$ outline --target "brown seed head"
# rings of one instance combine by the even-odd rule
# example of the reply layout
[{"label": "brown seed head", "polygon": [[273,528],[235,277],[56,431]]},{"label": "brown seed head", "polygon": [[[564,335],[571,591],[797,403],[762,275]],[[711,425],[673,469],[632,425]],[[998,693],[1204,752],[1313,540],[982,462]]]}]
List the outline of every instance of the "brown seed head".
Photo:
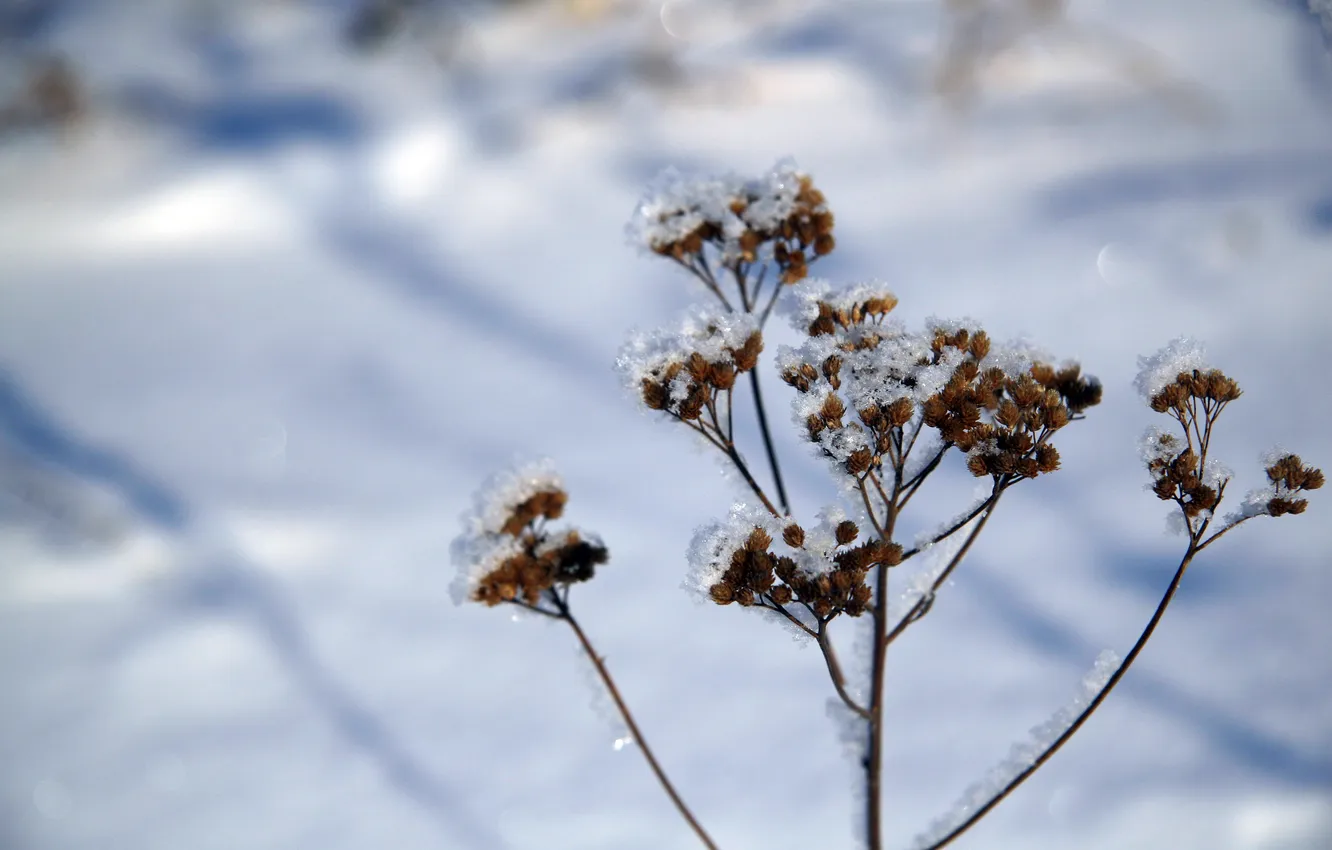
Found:
[{"label": "brown seed head", "polygon": [[786,526],[783,531],[783,539],[786,544],[792,548],[798,549],[803,547],[805,539],[805,531],[797,524],[793,523]]},{"label": "brown seed head", "polygon": [[848,520],[844,520],[837,525],[835,531],[835,537],[839,545],[847,545],[854,541],[858,535],[859,530],[856,524],[852,521]]},{"label": "brown seed head", "polygon": [[751,532],[748,537],[745,544],[745,550],[752,553],[765,552],[772,542],[770,535],[763,528],[755,527]]},{"label": "brown seed head", "polygon": [[845,463],[845,467],[848,473],[855,476],[858,476],[866,472],[871,466],[873,462],[873,456],[869,449],[861,447],[852,452],[849,456]]},{"label": "brown seed head", "polygon": [[1035,457],[1038,472],[1043,473],[1047,473],[1055,471],[1059,468],[1060,459],[1057,449],[1052,445],[1048,443],[1044,443],[1036,448]]},{"label": "brown seed head", "polygon": [[912,400],[906,397],[900,397],[890,404],[887,411],[887,418],[889,426],[894,428],[901,427],[909,422],[915,411],[915,406]]},{"label": "brown seed head", "polygon": [[709,363],[699,352],[692,352],[684,363],[685,368],[693,379],[698,382],[704,382],[707,378],[709,370]]},{"label": "brown seed head", "polygon": [[763,340],[760,332],[754,331],[746,340],[742,347],[733,353],[735,363],[736,372],[746,372],[754,368],[763,349]]},{"label": "brown seed head", "polygon": [[821,370],[825,378],[831,379],[839,375],[842,364],[842,358],[836,355],[831,355],[823,361]]},{"label": "brown seed head", "polygon": [[825,398],[820,410],[820,414],[831,423],[835,423],[839,421],[845,412],[845,405],[837,395],[833,393],[829,393]]},{"label": "brown seed head", "polygon": [[719,390],[729,390],[734,386],[736,374],[735,366],[730,363],[715,363],[710,365],[706,383]]}]

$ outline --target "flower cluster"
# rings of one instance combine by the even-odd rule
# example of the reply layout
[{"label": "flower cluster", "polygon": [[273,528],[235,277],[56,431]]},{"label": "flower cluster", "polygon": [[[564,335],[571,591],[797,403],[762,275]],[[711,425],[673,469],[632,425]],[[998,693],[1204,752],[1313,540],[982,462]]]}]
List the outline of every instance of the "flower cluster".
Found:
[{"label": "flower cluster", "polygon": [[876,566],[894,566],[902,561],[902,547],[873,537],[856,544],[861,532],[857,524],[835,509],[826,510],[820,524],[808,532],[798,524],[737,505],[727,521],[705,526],[697,533],[690,550],[694,588],[719,605],[763,606],[784,612],[792,605],[801,606],[822,623],[842,613],[855,617],[868,612],[873,592],[865,580]]},{"label": "flower cluster", "polygon": [[466,532],[455,541],[453,555],[460,572],[454,595],[457,601],[470,600],[493,606],[505,602],[520,602],[532,607],[537,606],[546,590],[592,579],[595,567],[608,561],[608,551],[599,540],[573,529],[551,530],[546,522],[561,518],[568,498],[559,478],[546,463],[527,465],[496,477],[481,491],[470,514],[464,517]]},{"label": "flower cluster", "polygon": [[[1172,417],[1180,428],[1177,435],[1153,427],[1142,437],[1142,456],[1153,479],[1152,490],[1161,500],[1177,502],[1191,533],[1199,535],[1222,500],[1231,473],[1207,458],[1212,430],[1223,408],[1243,395],[1238,383],[1219,370],[1208,366],[1201,345],[1181,337],[1151,357],[1141,358],[1137,384],[1152,410]],[[1239,510],[1227,516],[1223,531],[1257,515],[1278,516],[1303,513],[1308,501],[1297,496],[1300,492],[1319,489],[1325,480],[1321,470],[1304,465],[1300,457],[1277,449],[1263,460],[1269,485],[1249,492]]]},{"label": "flower cluster", "polygon": [[700,309],[689,315],[678,330],[633,335],[622,348],[616,366],[649,409],[665,411],[686,421],[696,421],[705,409],[714,411],[718,394],[732,390],[737,376],[753,369],[763,348],[762,336],[752,314],[726,313],[710,309]]},{"label": "flower cluster", "polygon": [[1320,469],[1305,466],[1299,456],[1280,450],[1275,450],[1268,454],[1264,461],[1268,485],[1249,492],[1238,512],[1226,518],[1233,523],[1258,515],[1277,516],[1303,513],[1307,507],[1307,499],[1299,498],[1298,493],[1320,489],[1324,483],[1324,475]]},{"label": "flower cluster", "polygon": [[[1010,486],[1060,468],[1053,436],[1101,400],[1102,385],[1074,363],[1052,366],[1052,358],[1023,344],[998,345],[973,320],[928,319],[923,332],[909,332],[891,316],[899,300],[883,285],[871,282],[838,289],[807,277],[809,262],[833,250],[832,216],[810,178],[784,162],[760,179],[717,178],[689,181],[669,172],[639,205],[629,229],[641,246],[686,268],[717,297],[717,307],[695,309],[674,329],[634,335],[621,349],[616,365],[629,388],[646,407],[677,419],[719,450],[761,504],[735,504],[727,518],[699,527],[689,547],[687,587],[709,603],[763,609],[818,644],[834,689],[855,723],[865,781],[867,845],[880,847],[885,660],[890,644],[929,613]],[[1141,446],[1157,497],[1177,503],[1171,518],[1190,533],[1187,550],[1154,613],[1123,662],[1102,656],[1075,704],[1036,730],[1036,738],[964,797],[958,816],[937,822],[916,846],[939,850],[997,805],[1069,739],[1116,685],[1151,636],[1195,556],[1223,534],[1253,516],[1304,513],[1303,493],[1323,487],[1324,474],[1287,451],[1265,457],[1268,486],[1251,492],[1238,512],[1205,537],[1232,475],[1208,455],[1219,412],[1242,394],[1235,380],[1207,366],[1200,345],[1180,338],[1152,357],[1141,358],[1137,385],[1151,409],[1172,418],[1178,430],[1149,429]],[[600,541],[571,529],[551,530],[568,503],[563,483],[550,467],[540,463],[498,476],[481,492],[453,551],[460,570],[455,596],[492,606],[508,602],[566,622],[572,628],[664,789],[707,848],[716,848],[660,768],[605,666],[569,608],[569,585],[590,579],[609,554]],[[859,502],[854,519],[841,507],[826,508],[811,526],[796,522],[769,431],[756,366],[764,344],[762,330],[779,300],[803,342],[778,351],[780,377],[795,391],[791,412],[798,429],[830,463],[839,484]],[[905,550],[893,541],[909,503],[952,448],[961,452],[972,475],[991,478],[989,494]],[[737,446],[732,407],[738,377],[746,373],[776,495],[770,498]],[[873,665],[850,681],[838,657],[832,619],[869,615]],[[937,565],[918,573],[905,612],[893,613],[888,595],[890,569],[948,540]],[[782,272],[768,280],[769,260]]]},{"label": "flower cluster", "polygon": [[1324,476],[1320,469],[1305,466],[1298,455],[1286,454],[1278,459],[1265,470],[1273,493],[1266,505],[1268,515],[1273,516],[1303,513],[1307,505],[1307,500],[1293,497],[1298,492],[1320,489],[1324,482]]},{"label": "flower cluster", "polygon": [[1049,436],[1101,399],[1101,386],[1094,378],[1084,377],[1075,364],[1058,369],[1033,359],[1022,348],[994,346],[985,331],[934,319],[925,334],[912,334],[884,319],[898,302],[891,292],[866,284],[833,294],[825,283],[804,284],[792,322],[810,337],[800,349],[784,349],[779,358],[783,379],[798,391],[793,410],[798,424],[823,453],[855,477],[876,469],[895,451],[894,435],[915,418],[938,432],[944,443],[968,453],[968,468],[976,475],[1026,479],[1058,468],[1059,458]]},{"label": "flower cluster", "polygon": [[1220,501],[1222,488],[1229,478],[1219,471],[1212,474],[1202,468],[1203,459],[1183,440],[1169,433],[1152,431],[1146,439],[1153,448],[1144,449],[1148,470],[1153,478],[1152,491],[1162,500],[1176,502],[1190,522],[1205,512],[1212,512]]},{"label": "flower cluster", "polygon": [[720,253],[722,265],[728,268],[759,261],[761,257],[770,256],[780,270],[782,283],[794,283],[806,277],[811,260],[830,253],[835,246],[833,231],[834,220],[822,193],[814,186],[811,178],[786,159],[761,178],[747,180],[732,176],[688,179],[671,170],[661,176],[639,203],[627,229],[632,242],[691,267],[704,262],[704,246],[711,245]]}]

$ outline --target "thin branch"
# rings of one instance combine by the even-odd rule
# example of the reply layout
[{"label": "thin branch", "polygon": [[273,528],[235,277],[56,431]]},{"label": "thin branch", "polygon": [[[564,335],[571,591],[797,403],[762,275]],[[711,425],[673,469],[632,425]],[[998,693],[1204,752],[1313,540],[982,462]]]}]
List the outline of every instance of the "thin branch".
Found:
[{"label": "thin branch", "polygon": [[[767,303],[762,312],[759,319],[759,325],[760,329],[765,326],[771,314],[781,292],[783,285],[780,279],[773,280],[772,290]],[[759,278],[755,291],[756,297],[759,290],[762,286],[763,282],[768,270],[768,265],[765,263],[761,269]]]},{"label": "thin branch", "polygon": [[568,623],[575,633],[583,649],[592,663],[620,712],[630,732],[653,772],[681,815],[687,822],[704,845],[711,850],[717,850],[717,847],[679,795],[659,764],[637,725],[632,714],[622,698],[611,675],[564,601],[552,592],[552,597],[560,612],[560,617]]},{"label": "thin branch", "polygon": [[756,412],[761,434],[770,465],[771,472],[775,483],[779,502],[785,515],[791,515],[790,503],[786,491],[774,445],[769,428],[760,388],[758,370],[756,368],[749,371],[755,404]]},{"label": "thin branch", "polygon": [[[867,478],[873,483],[879,496],[884,502],[885,508],[891,516],[895,517],[897,512],[898,508],[885,491],[879,478],[871,469],[867,474]],[[888,534],[884,534],[884,539],[888,540],[892,530],[890,523],[886,523]]]},{"label": "thin branch", "polygon": [[555,612],[552,612],[535,605],[530,604],[523,600],[515,598],[507,601],[525,610],[558,620],[564,619],[561,615]]},{"label": "thin branch", "polygon": [[[882,776],[884,725],[883,687],[886,671],[886,644],[881,638],[887,626],[889,567],[882,563],[877,566],[873,622],[874,638],[868,728],[867,756],[864,761],[867,804],[866,821],[866,837],[869,850],[882,850]],[[886,510],[882,539],[886,542],[891,540],[898,514],[898,499],[902,490],[902,468],[900,464],[894,467],[894,477],[891,499],[885,492],[877,477],[871,471],[868,476],[884,499]]]},{"label": "thin branch", "polygon": [[883,639],[884,647],[892,643],[908,626],[922,618],[932,608],[934,596],[948,579],[955,568],[959,565],[993,513],[999,499],[1006,485],[996,483],[995,489],[983,505],[986,509],[980,520],[968,535],[962,546],[932,583],[929,591],[922,596]]},{"label": "thin branch", "polygon": [[969,512],[932,538],[926,543],[903,552],[902,559],[904,561],[918,554],[928,547],[938,543],[955,533],[982,512],[988,506],[988,499],[979,503]]},{"label": "thin branch", "polygon": [[734,443],[734,437],[733,394],[733,389],[729,389],[725,391],[726,393],[726,413],[727,429],[726,438],[727,442]]},{"label": "thin branch", "polygon": [[751,489],[770,513],[779,518],[790,514],[780,514],[742,460],[732,441],[726,439],[718,426],[716,435],[710,433],[703,422],[686,420],[677,413],[670,411],[665,411],[670,415],[704,437],[711,444],[728,457],[736,466]]},{"label": "thin branch", "polygon": [[741,303],[746,313],[753,313],[753,303],[750,299],[747,286],[747,269],[743,269],[744,263],[741,261],[730,267],[740,295]]},{"label": "thin branch", "polygon": [[722,303],[728,312],[734,312],[732,305],[721,290],[701,254],[699,256],[702,263],[702,269],[677,257],[671,256],[674,261],[701,281]]},{"label": "thin branch", "polygon": [[855,701],[846,690],[845,679],[826,628],[826,622],[821,622],[816,637],[819,646],[824,656],[833,685],[838,695],[847,707],[867,722],[872,720],[870,712]]},{"label": "thin branch", "polygon": [[1105,699],[1123,677],[1147,643],[1163,616],[1179,587],[1185,572],[1197,552],[1196,541],[1192,541],[1155,611],[1135,644],[1116,670],[1086,708],[1082,711],[1065,732],[1052,742],[1031,764],[961,823],[942,838],[931,844],[923,850],[939,850],[949,844],[987,814],[1053,756],[1080,728]]},{"label": "thin branch", "polygon": [[765,594],[758,597],[759,601],[758,606],[772,610],[782,615],[790,622],[810,637],[817,640],[817,632],[809,627],[798,618],[793,615],[781,604],[772,599],[770,595]]},{"label": "thin branch", "polygon": [[735,447],[732,443],[726,450],[728,455],[752,490],[763,503],[765,507],[771,514],[779,519],[789,515],[789,510],[780,514],[754,478],[750,471],[744,463]]},{"label": "thin branch", "polygon": [[926,477],[936,469],[951,445],[945,442],[930,461],[907,482],[901,503],[903,507],[921,487]]},{"label": "thin branch", "polygon": [[878,519],[870,501],[868,491],[865,485],[866,478],[857,478],[857,486],[860,493],[869,518],[876,532],[882,540],[887,540],[883,526]]}]

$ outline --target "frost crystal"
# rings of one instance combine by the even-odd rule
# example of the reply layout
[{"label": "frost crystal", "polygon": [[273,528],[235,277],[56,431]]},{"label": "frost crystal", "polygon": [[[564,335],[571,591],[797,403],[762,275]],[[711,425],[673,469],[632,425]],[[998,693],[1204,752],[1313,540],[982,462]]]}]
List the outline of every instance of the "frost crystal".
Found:
[{"label": "frost crystal", "polygon": [[[809,381],[809,390],[799,393],[793,400],[792,417],[798,429],[806,432],[808,419],[819,412],[827,396],[837,393],[851,412],[877,406],[886,408],[899,399],[909,399],[917,409],[944,388],[969,352],[947,345],[939,353],[932,348],[937,334],[950,335],[963,328],[974,330],[980,326],[974,320],[929,318],[923,333],[909,333],[900,322],[880,316],[854,321],[834,332],[809,336],[799,347],[781,346],[777,358],[778,368],[785,374],[805,373],[818,376]],[[880,283],[861,284],[834,291],[826,281],[812,280],[796,285],[787,312],[794,327],[807,332],[822,310],[848,313],[871,299],[897,300]],[[834,467],[842,466],[856,449],[869,448],[869,436],[857,421],[842,427],[823,429],[811,437]],[[1028,373],[1040,356],[1032,347],[1021,341],[1005,345],[993,344],[978,365],[981,370],[997,368],[1012,379]],[[840,361],[837,390],[823,372],[823,364],[834,356]]]},{"label": "frost crystal", "polygon": [[872,298],[888,298],[895,305],[897,300],[886,283],[873,281],[836,288],[829,281],[819,278],[809,278],[790,288],[786,296],[782,298],[777,309],[780,314],[785,315],[792,327],[799,332],[805,333],[809,326],[820,314],[819,303],[827,304],[835,310],[847,310]]},{"label": "frost crystal", "polygon": [[1151,356],[1142,356],[1138,358],[1139,371],[1135,381],[1135,386],[1144,399],[1148,402],[1164,388],[1176,380],[1180,373],[1189,373],[1196,369],[1204,372],[1209,369],[1202,344],[1190,338],[1179,337]]},{"label": "frost crystal", "polygon": [[[1270,482],[1264,486],[1248,490],[1238,509],[1224,516],[1224,525],[1230,525],[1257,516],[1269,515],[1269,503],[1274,499],[1290,499],[1296,496],[1284,482]],[[1267,469],[1292,453],[1278,445],[1261,455],[1262,468]]]},{"label": "frost crystal", "polygon": [[[656,379],[671,363],[682,363],[696,352],[710,363],[733,363],[733,351],[740,349],[751,335],[759,331],[757,321],[753,314],[728,312],[712,305],[696,306],[691,309],[677,328],[633,333],[621,348],[616,360],[616,368],[631,391],[637,393],[644,379]],[[681,385],[672,389],[682,393],[688,390],[688,375],[682,375],[676,381]]]},{"label": "frost crystal", "polygon": [[791,558],[801,572],[812,577],[831,572],[836,566],[834,558],[839,548],[836,538],[836,526],[849,517],[840,506],[827,506],[818,513],[818,523],[806,529],[803,547],[798,549],[787,546],[783,538],[783,530],[792,520],[775,517],[762,507],[739,503],[732,507],[727,519],[706,524],[697,529],[688,549],[687,560],[689,571],[682,587],[711,603],[710,589],[721,581],[731,562],[732,555],[742,548],[756,527],[765,531],[772,540],[771,550],[774,554]]},{"label": "frost crystal", "polygon": [[[729,257],[739,254],[738,238],[748,229],[758,232],[771,232],[794,212],[804,174],[789,157],[777,163],[767,174],[755,179],[745,179],[733,174],[688,178],[673,168],[666,169],[647,186],[626,227],[626,240],[644,250],[653,251],[681,241],[710,222],[718,224],[725,244],[723,255]],[[731,206],[738,199],[744,200],[743,209],[737,214]]]},{"label": "frost crystal", "polygon": [[782,539],[782,526],[778,519],[763,508],[737,503],[732,507],[727,519],[700,526],[692,538],[687,555],[689,572],[683,586],[687,590],[701,595],[704,600],[711,601],[709,594],[710,588],[721,581],[730,564],[733,553],[742,548],[754,528],[762,528],[775,542]]},{"label": "frost crystal", "polygon": [[450,588],[454,603],[461,604],[468,600],[480,580],[502,563],[522,551],[522,545],[515,537],[501,533],[501,529],[515,508],[539,493],[563,490],[563,483],[550,458],[516,465],[510,469],[496,474],[486,481],[474,496],[473,505],[461,517],[463,531],[451,545],[451,559],[458,572]]},{"label": "frost crystal", "polygon": [[1150,467],[1153,463],[1168,463],[1174,460],[1184,449],[1185,445],[1179,437],[1156,426],[1150,426],[1139,439],[1139,451],[1142,461]]},{"label": "frost crystal", "polygon": [[1007,757],[989,771],[986,777],[968,787],[949,812],[934,821],[927,831],[917,836],[912,845],[913,850],[922,850],[939,841],[991,800],[1013,780],[1030,767],[1050,745],[1069,729],[1072,724],[1104,688],[1120,666],[1119,656],[1111,650],[1105,650],[1098,657],[1092,669],[1085,675],[1075,698],[1040,725],[1032,728],[1027,739],[1013,744]]}]

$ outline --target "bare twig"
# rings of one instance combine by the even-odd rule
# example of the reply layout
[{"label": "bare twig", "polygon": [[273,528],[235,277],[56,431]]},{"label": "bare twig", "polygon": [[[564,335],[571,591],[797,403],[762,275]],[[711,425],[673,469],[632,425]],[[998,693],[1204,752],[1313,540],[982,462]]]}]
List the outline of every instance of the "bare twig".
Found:
[{"label": "bare twig", "polygon": [[1190,544],[1182,560],[1156,609],[1131,650],[1105,684],[1088,705],[1062,734],[1057,738],[1026,768],[961,823],[944,836],[928,846],[923,850],[939,850],[949,844],[985,816],[1054,755],[1080,728],[1106,698],[1126,673],[1149,640],[1179,588],[1185,572],[1198,550],[1195,539],[1191,539]]},{"label": "bare twig", "polygon": [[566,602],[552,591],[549,596],[559,611],[559,617],[569,624],[616,705],[636,743],[657,779],[683,817],[704,845],[711,850],[717,850],[716,845],[681,798],[661,767],[642,734],[630,710],[623,700],[609,671],[572,614]]},{"label": "bare twig", "polygon": [[[995,507],[1005,488],[1003,484],[997,482],[990,498],[982,503],[983,515],[968,535],[962,546],[931,584],[930,588],[883,638],[883,643],[885,647],[893,642],[908,626],[922,618],[932,607],[935,594],[961,562],[993,513]],[[974,519],[974,515],[957,527],[961,527]]]}]

